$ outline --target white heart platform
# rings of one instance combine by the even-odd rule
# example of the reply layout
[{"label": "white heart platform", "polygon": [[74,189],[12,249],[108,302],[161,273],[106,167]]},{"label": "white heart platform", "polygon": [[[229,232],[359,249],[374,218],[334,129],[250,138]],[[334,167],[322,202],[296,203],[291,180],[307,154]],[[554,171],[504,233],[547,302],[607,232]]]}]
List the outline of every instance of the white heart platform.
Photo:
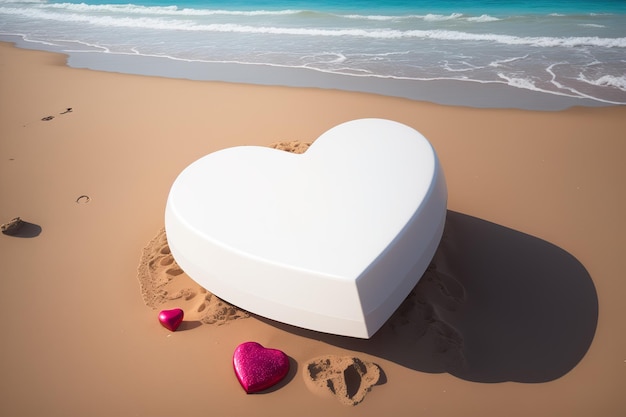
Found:
[{"label": "white heart platform", "polygon": [[304,154],[294,154],[266,147],[244,146],[225,149],[206,155],[185,168],[172,185],[166,206],[165,227],[171,252],[182,269],[196,282],[219,297],[252,313],[285,323],[316,331],[368,339],[386,322],[416,284],[430,263],[441,238],[446,214],[447,188],[437,156],[428,141],[417,131],[403,124],[383,119],[360,119],[338,125],[320,136]]}]

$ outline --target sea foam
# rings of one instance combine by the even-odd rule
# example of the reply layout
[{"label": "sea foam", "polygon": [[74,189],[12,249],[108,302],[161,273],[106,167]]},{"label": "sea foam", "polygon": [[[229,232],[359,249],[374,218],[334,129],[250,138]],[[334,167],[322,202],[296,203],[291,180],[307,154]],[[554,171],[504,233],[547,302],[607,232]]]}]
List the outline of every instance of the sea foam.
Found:
[{"label": "sea foam", "polygon": [[234,63],[287,68],[305,68],[326,73],[405,80],[460,80],[469,82],[506,84],[522,89],[576,97],[590,97],[601,102],[626,103],[623,68],[626,61],[626,8],[603,0],[585,0],[553,9],[543,3],[506,7],[498,2],[474,2],[471,6],[435,7],[438,3],[427,6],[367,2],[367,9],[346,0],[322,0],[318,2],[280,3],[265,1],[239,3],[236,9],[231,1],[214,0],[208,5],[198,0],[187,0],[183,3],[154,0],[123,4],[97,4],[62,2],[0,0],[0,36],[16,34],[28,44],[41,45],[66,53],[83,52],[165,58],[182,62]]}]

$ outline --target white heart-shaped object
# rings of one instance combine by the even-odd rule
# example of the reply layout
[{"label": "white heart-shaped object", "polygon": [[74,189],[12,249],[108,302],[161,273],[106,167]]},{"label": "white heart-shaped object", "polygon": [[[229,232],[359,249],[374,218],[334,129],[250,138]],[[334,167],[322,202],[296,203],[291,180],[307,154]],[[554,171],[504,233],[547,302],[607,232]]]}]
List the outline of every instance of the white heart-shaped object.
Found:
[{"label": "white heart-shaped object", "polygon": [[338,125],[320,136],[304,154],[294,154],[266,147],[246,146],[224,149],[205,156],[185,168],[172,185],[166,206],[165,221],[167,237],[173,256],[185,272],[202,286],[227,301],[253,313],[278,321],[316,331],[363,338],[370,338],[394,312],[415,285],[429,264],[441,239],[446,214],[447,190],[443,173],[434,149],[421,134],[406,125],[383,119],[360,119]]}]

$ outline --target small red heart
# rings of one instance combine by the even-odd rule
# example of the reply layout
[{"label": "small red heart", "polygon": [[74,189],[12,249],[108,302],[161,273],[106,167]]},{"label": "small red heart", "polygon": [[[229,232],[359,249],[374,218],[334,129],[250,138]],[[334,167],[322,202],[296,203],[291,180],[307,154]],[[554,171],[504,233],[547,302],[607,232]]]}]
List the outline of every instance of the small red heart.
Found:
[{"label": "small red heart", "polygon": [[171,331],[175,331],[179,326],[183,320],[184,316],[184,311],[179,308],[168,310],[162,310],[158,315],[159,321],[163,326]]},{"label": "small red heart", "polygon": [[286,354],[280,350],[267,348],[255,342],[246,342],[241,344],[235,349],[233,357],[233,365],[236,376],[246,393],[252,393],[264,390],[280,382],[287,374],[290,367],[289,360]]}]

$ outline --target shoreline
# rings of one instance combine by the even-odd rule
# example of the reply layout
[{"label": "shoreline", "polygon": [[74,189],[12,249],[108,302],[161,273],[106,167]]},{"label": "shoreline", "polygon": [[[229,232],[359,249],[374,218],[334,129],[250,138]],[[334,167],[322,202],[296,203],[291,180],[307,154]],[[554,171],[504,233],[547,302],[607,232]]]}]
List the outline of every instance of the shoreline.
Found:
[{"label": "shoreline", "polygon": [[303,88],[317,88],[382,95],[451,106],[458,106],[478,108],[503,108],[544,111],[557,111],[579,106],[588,107],[621,106],[592,99],[577,98],[513,87],[503,83],[481,83],[474,81],[446,80],[421,80],[345,75],[319,71],[311,69],[242,63],[220,63],[179,60],[167,57],[126,54],[113,54],[100,52],[96,50],[70,50],[66,47],[47,45],[25,41],[19,35],[4,35],[5,40],[22,49],[41,50],[63,54],[67,57],[67,65],[72,68],[178,79]]},{"label": "shoreline", "polygon": [[[0,389],[0,415],[94,416],[135,415],[155,417],[223,415],[374,416],[387,415],[551,417],[557,415],[619,417],[624,409],[626,333],[622,332],[626,283],[623,279],[626,224],[623,219],[626,141],[626,106],[578,107],[555,112],[446,106],[378,95],[331,90],[183,80],[68,68],[64,55],[22,49],[0,42],[0,224],[18,216],[30,225],[27,236],[0,235],[3,278],[0,282],[0,313],[5,317]],[[389,118],[416,128],[433,144],[445,173],[449,196],[446,230],[432,267],[385,328],[370,340],[356,340],[306,331],[235,311],[232,321],[220,309],[224,308],[175,267],[161,236],[166,199],[173,180],[188,164],[209,153],[233,146],[312,141],[340,122],[363,117]],[[233,372],[232,358],[235,347],[248,340],[285,351],[292,367],[283,384],[263,393],[246,395]],[[159,309],[183,305],[189,319],[175,332],[166,331],[157,320]],[[166,302],[148,308],[137,274],[143,261],[150,267],[157,298]],[[352,375],[358,382],[333,392],[327,388],[337,375]],[[316,380],[306,373],[312,365],[324,378]],[[358,394],[359,404],[344,406]]]}]

